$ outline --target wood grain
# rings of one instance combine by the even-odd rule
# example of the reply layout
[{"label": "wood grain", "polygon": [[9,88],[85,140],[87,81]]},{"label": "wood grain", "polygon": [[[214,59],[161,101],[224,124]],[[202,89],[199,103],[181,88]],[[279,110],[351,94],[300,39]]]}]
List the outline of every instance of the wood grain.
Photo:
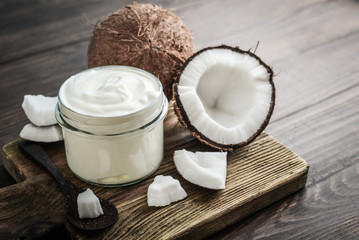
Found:
[{"label": "wood grain", "polygon": [[48,234],[64,222],[66,209],[64,207],[65,201],[60,193],[59,189],[57,189],[52,179],[47,178],[41,177],[35,177],[24,182],[0,189],[1,196],[0,211],[0,237],[3,236],[3,239],[34,239]]},{"label": "wood grain", "polygon": [[[48,153],[58,167],[68,179],[81,188],[91,187],[98,196],[109,199],[117,207],[119,214],[119,220],[113,228],[101,233],[89,236],[68,226],[72,235],[80,239],[201,239],[222,229],[277,201],[286,196],[303,188],[307,180],[308,166],[306,162],[268,135],[264,134],[254,142],[246,147],[237,150],[229,154],[226,185],[226,190],[216,191],[202,188],[188,182],[181,177],[176,170],[172,158],[174,150],[185,147],[189,150],[196,151],[200,150],[205,151],[212,150],[186,134],[182,127],[172,120],[174,116],[172,112],[166,120],[165,158],[159,170],[147,180],[136,185],[122,188],[105,188],[90,186],[76,178],[71,172],[65,162],[64,148],[62,144],[45,144]],[[62,215],[65,207],[65,202],[54,182],[48,183],[49,177],[37,166],[19,152],[17,145],[18,141],[6,145],[3,149],[4,163],[8,171],[19,181],[25,181],[20,185],[22,190],[28,181],[39,182],[38,188],[47,193],[49,187],[58,195],[51,196],[51,205],[42,205],[43,209],[52,208],[51,215]],[[162,208],[148,207],[146,194],[148,186],[153,180],[154,175],[172,175],[175,179],[179,179],[188,196],[185,200]],[[3,202],[2,196],[6,196],[5,201],[11,202],[11,198],[22,199],[11,203],[16,210],[16,206],[29,198],[42,199],[41,191],[35,196],[24,193],[22,197],[17,183],[9,190],[5,188],[0,196],[0,202]],[[38,220],[35,206],[31,206],[32,209],[28,211],[22,210],[21,214],[28,217],[26,222],[35,225]],[[5,210],[0,220],[0,226],[8,227],[14,220],[8,221],[13,218]],[[24,234],[27,230],[27,226],[16,222],[18,226],[16,230],[24,228]],[[59,223],[50,221],[46,224],[52,227]],[[46,226],[39,226],[41,230],[47,232]],[[177,136],[175,141],[171,141],[173,135]],[[47,182],[48,186],[43,185],[43,181]],[[43,232],[35,232],[40,236]],[[183,136],[184,142],[178,136]],[[11,197],[7,197],[9,191]],[[193,139],[188,142],[188,138]],[[40,215],[46,219],[45,215]]]},{"label": "wood grain", "polygon": [[358,224],[359,182],[359,152],[358,148],[359,130],[359,111],[358,107],[359,101],[359,87],[357,83],[353,86],[296,113],[291,114],[282,119],[273,120],[267,130],[280,139],[285,138],[289,148],[301,155],[311,164],[310,174],[308,178],[308,184],[305,192],[288,198],[280,204],[273,205],[271,209],[266,209],[261,213],[233,226],[224,232],[215,235],[210,239],[237,239],[250,238],[259,239],[263,238],[276,239],[280,238],[291,239],[356,239],[359,232]]},{"label": "wood grain", "polygon": [[[201,1],[192,3],[186,2],[175,11],[187,21],[195,36],[197,49],[210,45],[224,43],[238,45],[245,49],[255,46],[256,40],[262,40],[257,53],[269,64],[273,66],[276,73],[280,73],[275,79],[278,92],[278,96],[274,119],[280,119],[301,110],[306,103],[315,104],[332,95],[351,87],[358,72],[349,72],[356,67],[356,61],[347,61],[347,67],[338,72],[331,72],[339,70],[335,66],[339,60],[333,59],[343,55],[343,59],[357,59],[358,54],[357,49],[358,25],[359,19],[352,2],[344,10],[339,2],[333,1],[329,3],[322,1],[302,1],[301,5],[294,1],[289,4],[292,8],[270,7],[280,5],[278,1],[273,1],[265,5],[274,11],[263,14],[264,8],[257,8],[258,3],[242,1],[236,5],[248,10],[239,15],[233,13],[238,10],[234,7],[228,11],[230,5],[236,6],[235,1],[218,2],[214,1],[207,2],[204,6]],[[87,29],[87,35],[90,36],[92,30],[86,21],[78,20],[71,27],[72,37],[79,40],[63,46],[59,37],[53,37],[59,41],[52,44],[58,45],[59,49],[50,49],[46,51],[39,51],[35,54],[27,55],[11,64],[5,64],[0,73],[6,79],[11,76],[11,80],[5,81],[0,95],[9,101],[0,101],[1,106],[4,110],[3,130],[8,141],[3,141],[2,145],[13,139],[27,121],[20,109],[14,110],[14,106],[20,106],[24,94],[34,94],[41,93],[55,96],[62,82],[71,75],[86,68],[86,57],[87,39],[83,39],[83,29]],[[58,26],[55,31],[60,34],[69,28],[60,24],[65,18],[80,17],[78,10],[69,11],[62,17],[57,14],[53,14],[53,22],[43,21],[33,24],[40,29],[48,29],[43,24]],[[42,5],[30,5],[34,12],[27,13],[36,19],[38,13],[47,10],[55,11],[57,6],[54,2],[49,9]],[[101,10],[107,13],[111,11],[98,4],[86,4],[86,9],[98,8],[97,19],[102,15]],[[217,37],[209,38],[210,31],[203,31],[203,25],[218,26]],[[62,2],[64,10],[82,7],[69,2]],[[343,44],[352,46],[352,48],[334,48],[340,39],[344,40]],[[191,13],[195,7],[206,21],[198,21],[198,16]],[[16,85],[21,87],[14,94],[4,90]],[[174,7],[173,3],[164,1],[159,3],[169,8]],[[305,99],[304,103],[291,96],[294,90],[298,98]],[[340,81],[330,76],[336,76],[347,81]],[[24,76],[36,80],[27,82]],[[333,25],[340,25],[340,28],[329,28]],[[23,123],[11,121],[14,117]],[[316,12],[322,13],[317,16],[310,17]],[[240,20],[238,25],[229,24]],[[208,41],[204,43],[198,42],[202,39]],[[10,41],[15,45],[20,38],[15,41]],[[289,42],[283,35],[290,37]],[[248,27],[250,21],[254,27]],[[293,82],[302,82],[294,86]],[[97,21],[90,16],[91,21]],[[325,33],[318,35],[317,31]],[[19,32],[25,30],[20,27]],[[39,38],[33,35],[34,40]],[[231,25],[231,28],[223,27]],[[24,47],[20,49],[30,49]]]}]

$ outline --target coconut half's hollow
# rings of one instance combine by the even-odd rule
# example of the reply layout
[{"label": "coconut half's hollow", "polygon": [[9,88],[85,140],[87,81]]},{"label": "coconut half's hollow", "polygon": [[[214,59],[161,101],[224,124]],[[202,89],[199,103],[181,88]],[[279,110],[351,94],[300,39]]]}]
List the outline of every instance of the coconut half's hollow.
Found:
[{"label": "coconut half's hollow", "polygon": [[244,51],[236,47],[222,45],[203,49],[191,56],[183,65],[173,86],[173,96],[174,108],[180,122],[197,138],[203,143],[220,150],[230,151],[236,148],[244,146],[252,141],[265,129],[273,112],[275,101],[275,87],[273,81],[273,70],[256,55],[249,51]]}]

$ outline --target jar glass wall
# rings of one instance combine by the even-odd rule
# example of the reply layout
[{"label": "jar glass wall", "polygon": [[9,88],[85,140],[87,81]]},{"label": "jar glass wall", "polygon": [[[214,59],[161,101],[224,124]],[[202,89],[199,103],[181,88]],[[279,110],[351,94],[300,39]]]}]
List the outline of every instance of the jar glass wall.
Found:
[{"label": "jar glass wall", "polygon": [[[141,109],[118,116],[92,116],[77,112],[72,109],[63,103],[64,91],[59,90],[59,103],[56,109],[56,118],[63,130],[67,162],[73,173],[81,179],[92,184],[107,186],[118,186],[132,184],[137,182],[152,174],[159,166],[163,158],[163,121],[167,113],[168,107],[168,102],[162,91],[162,87],[160,81],[151,74],[136,68],[121,66],[108,66],[102,67],[94,68],[99,75],[103,71],[124,71],[131,74],[145,76],[144,81],[154,81],[159,88],[155,90],[161,93],[146,104]],[[74,76],[81,77],[81,74],[88,74],[89,69]]]}]

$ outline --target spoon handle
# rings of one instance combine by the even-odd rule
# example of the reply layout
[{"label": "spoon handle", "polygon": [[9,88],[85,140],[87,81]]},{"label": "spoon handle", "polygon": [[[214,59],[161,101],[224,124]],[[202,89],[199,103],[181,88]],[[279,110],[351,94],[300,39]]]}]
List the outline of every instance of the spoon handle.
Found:
[{"label": "spoon handle", "polygon": [[44,149],[40,144],[30,141],[23,141],[18,144],[21,151],[29,156],[36,162],[41,165],[51,174],[58,184],[61,189],[66,200],[69,206],[69,207],[73,207],[77,206],[77,194],[82,191],[66,179],[64,177],[60,171],[56,167]]},{"label": "spoon handle", "polygon": [[116,207],[108,201],[103,199],[99,198],[100,203],[103,210],[104,214],[96,218],[82,219],[79,218],[77,204],[77,196],[82,190],[78,188],[65,178],[62,174],[56,167],[44,149],[40,144],[30,141],[23,141],[18,144],[21,151],[25,154],[31,158],[36,162],[44,167],[53,177],[59,185],[66,200],[67,206],[67,218],[70,223],[79,229],[92,231],[101,230],[106,228],[114,224],[118,219],[118,212]]}]

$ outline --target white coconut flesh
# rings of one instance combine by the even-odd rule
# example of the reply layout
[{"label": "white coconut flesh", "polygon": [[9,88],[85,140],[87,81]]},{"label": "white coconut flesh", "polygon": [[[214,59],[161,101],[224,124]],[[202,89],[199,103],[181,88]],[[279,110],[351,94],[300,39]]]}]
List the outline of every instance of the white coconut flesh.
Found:
[{"label": "white coconut flesh", "polygon": [[266,67],[261,64],[257,59],[247,54],[243,54],[229,49],[221,48],[215,48],[203,52],[193,58],[182,71],[178,82],[177,91],[184,110],[192,126],[209,139],[217,143],[228,145],[229,144],[236,144],[245,141],[258,131],[270,111],[272,94],[273,89],[269,80],[271,76],[268,72]]},{"label": "white coconut flesh", "polygon": [[148,206],[155,206],[157,207],[169,205],[170,203],[178,201],[184,199],[187,195],[187,194],[180,184],[180,182],[172,177],[168,176],[159,175],[154,178],[154,182],[150,184],[148,188],[147,197]]},{"label": "white coconut flesh", "polygon": [[192,183],[206,188],[213,189],[224,189],[226,180],[227,170],[227,152],[195,152],[195,153],[182,149],[184,150],[178,150],[174,152],[174,160],[176,168],[181,175],[188,181]]}]

